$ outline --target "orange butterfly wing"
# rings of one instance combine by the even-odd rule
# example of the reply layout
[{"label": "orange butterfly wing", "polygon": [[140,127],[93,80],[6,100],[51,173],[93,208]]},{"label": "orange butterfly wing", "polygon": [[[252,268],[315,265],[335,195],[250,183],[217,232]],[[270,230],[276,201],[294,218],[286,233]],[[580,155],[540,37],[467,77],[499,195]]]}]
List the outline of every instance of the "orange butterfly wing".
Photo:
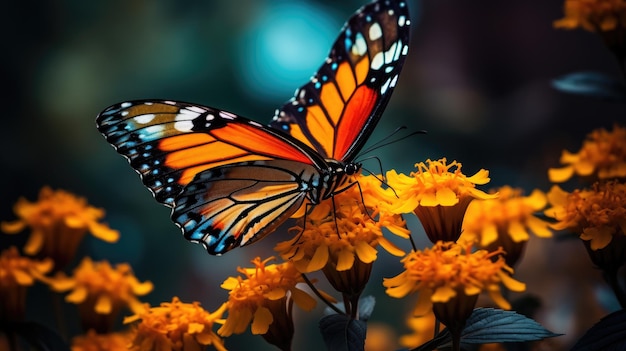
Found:
[{"label": "orange butterfly wing", "polygon": [[286,132],[315,150],[324,157],[342,161],[352,161],[372,132],[390,97],[408,51],[410,21],[406,1],[376,1],[361,8],[347,23],[334,44],[326,61],[308,83],[300,88],[292,99],[277,112],[270,126]]},{"label": "orange butterfly wing", "polygon": [[172,207],[177,196],[194,178],[198,173],[219,166],[243,162],[280,159],[294,161],[318,167],[325,163],[320,157],[297,141],[285,139],[280,133],[249,120],[221,110],[179,102],[157,101],[147,101],[127,102],[114,105],[103,111],[97,118],[97,127],[118,152],[127,158],[132,166],[140,175],[144,184],[152,191],[157,201]]}]

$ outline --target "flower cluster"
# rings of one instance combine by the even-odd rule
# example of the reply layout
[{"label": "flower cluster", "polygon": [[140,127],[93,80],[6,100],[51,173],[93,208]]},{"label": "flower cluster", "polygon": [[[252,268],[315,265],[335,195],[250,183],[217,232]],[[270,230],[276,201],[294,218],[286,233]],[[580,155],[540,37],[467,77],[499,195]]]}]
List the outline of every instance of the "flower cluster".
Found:
[{"label": "flower cluster", "polygon": [[369,278],[373,262],[377,259],[379,246],[395,256],[401,256],[405,253],[383,235],[383,227],[405,238],[409,235],[401,216],[385,211],[389,205],[387,192],[380,188],[381,184],[374,176],[360,176],[358,180],[358,186],[353,186],[314,208],[307,218],[304,228],[300,228],[292,240],[280,243],[275,248],[284,259],[291,261],[300,272],[307,273],[321,270],[334,288],[349,298],[358,298]]},{"label": "flower cluster", "polygon": [[547,238],[552,236],[549,222],[539,218],[534,214],[544,209],[547,203],[546,195],[540,190],[536,189],[528,196],[522,196],[522,190],[506,186],[497,189],[498,198],[473,201],[468,207],[463,224],[463,233],[459,241],[473,242],[482,248],[492,251],[497,250],[500,246],[504,249],[506,261],[509,266],[514,266],[521,256],[525,243],[530,239],[530,231],[539,237]]},{"label": "flower cluster", "polygon": [[40,257],[51,258],[54,262],[54,269],[58,271],[62,269],[73,259],[78,246],[87,232],[98,238],[107,242],[114,242],[118,240],[120,234],[99,221],[104,217],[104,211],[87,204],[86,200],[63,190],[54,191],[48,187],[43,187],[40,192],[38,201],[32,203],[22,197],[16,204],[14,210],[19,219],[12,222],[2,222],[1,228],[4,233],[15,234],[27,227],[31,229],[31,234],[24,248],[24,252],[29,255],[36,255]]},{"label": "flower cluster", "polygon": [[452,242],[438,242],[430,249],[412,252],[402,259],[405,271],[392,278],[385,278],[383,284],[387,289],[387,294],[393,297],[400,298],[416,291],[420,291],[418,304],[415,309],[415,315],[421,315],[427,312],[431,303],[444,303],[459,295],[474,297],[483,291],[487,291],[496,304],[505,309],[509,309],[510,305],[502,296],[500,292],[500,283],[512,291],[521,291],[525,290],[525,285],[511,278],[512,269],[507,266],[503,258],[493,259],[500,251],[489,252],[485,250],[472,251],[470,246],[465,246]]},{"label": "flower cluster", "polygon": [[622,0],[566,0],[564,8],[565,10],[565,18],[555,21],[554,26],[560,28],[571,29],[581,27],[586,30],[594,32],[602,32],[613,31],[619,28],[626,28],[626,3]]},{"label": "flower cluster", "polygon": [[35,281],[39,280],[52,269],[53,263],[51,259],[45,259],[40,261],[21,256],[16,247],[11,247],[0,252],[0,323],[12,321],[18,321],[23,319],[26,305],[26,288],[33,285]]},{"label": "flower cluster", "polygon": [[564,149],[560,162],[566,166],[559,168],[553,168],[549,169],[548,174],[551,181],[555,183],[561,183],[567,181],[575,174],[579,176],[602,180],[626,177],[626,129],[616,124],[611,132],[604,129],[595,130],[588,135],[580,150],[576,153],[571,153]]},{"label": "flower cluster", "polygon": [[222,340],[212,329],[214,324],[219,323],[226,308],[224,304],[214,312],[210,313],[203,309],[199,303],[183,303],[175,296],[171,302],[163,302],[160,306],[150,308],[124,319],[124,323],[131,323],[140,321],[135,327],[131,336],[132,342],[129,350],[134,351],[140,351],[159,350],[168,351],[201,350],[210,345],[218,351],[226,351]]},{"label": "flower cluster", "polygon": [[101,333],[110,332],[122,308],[126,307],[135,313],[142,311],[145,307],[136,297],[148,294],[153,288],[152,282],[147,281],[142,283],[133,275],[131,267],[127,264],[118,264],[113,268],[108,261],[94,262],[86,256],[75,270],[73,276],[69,277],[62,273],[58,273],[55,277],[47,280],[53,290],[59,292],[72,291],[66,296],[65,301],[78,305],[81,318],[85,330],[93,329]]},{"label": "flower cluster", "polygon": [[409,213],[414,212],[420,220],[431,242],[435,243],[439,241],[456,241],[461,234],[461,228],[464,215],[467,208],[473,199],[485,199],[496,198],[496,194],[488,194],[476,188],[476,185],[483,185],[489,182],[488,171],[482,169],[472,176],[468,177],[461,172],[462,164],[455,161],[448,164],[444,158],[439,160],[428,160],[424,163],[418,163],[414,166],[418,169],[409,175],[399,174],[392,170],[387,173],[387,181],[396,192],[398,196],[394,209],[395,213]]},{"label": "flower cluster", "polygon": [[223,336],[229,336],[235,333],[243,333],[251,323],[251,330],[253,334],[261,334],[269,342],[277,346],[282,350],[289,350],[294,330],[292,312],[293,302],[305,311],[311,311],[317,303],[308,293],[296,286],[304,281],[303,277],[293,264],[289,261],[279,264],[267,264],[273,257],[263,260],[257,257],[252,262],[255,267],[251,268],[239,268],[238,271],[245,276],[230,277],[224,281],[221,287],[229,291],[229,297],[226,306],[228,310],[228,316],[218,333]]}]

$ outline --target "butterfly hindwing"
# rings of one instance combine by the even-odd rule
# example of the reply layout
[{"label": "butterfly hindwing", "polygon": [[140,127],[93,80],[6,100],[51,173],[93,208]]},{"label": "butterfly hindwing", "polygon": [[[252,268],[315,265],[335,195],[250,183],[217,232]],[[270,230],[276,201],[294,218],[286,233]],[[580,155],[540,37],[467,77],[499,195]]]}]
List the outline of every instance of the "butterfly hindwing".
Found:
[{"label": "butterfly hindwing", "polygon": [[365,6],[349,19],[334,44],[326,61],[308,83],[297,90],[294,97],[277,112],[270,126],[284,131],[311,147],[324,157],[344,161],[352,161],[371,133],[387,103],[395,86],[408,50],[410,20],[406,1],[379,0]]},{"label": "butterfly hindwing", "polygon": [[285,135],[257,123],[224,111],[202,106],[178,102],[156,100],[128,102],[114,105],[103,111],[97,118],[97,127],[117,151],[128,159],[131,165],[140,175],[144,184],[153,192],[156,200],[170,207],[174,206],[175,199],[192,180],[198,174],[205,170],[225,165],[253,161],[281,159],[318,166],[324,162],[311,150]]},{"label": "butterfly hindwing", "polygon": [[300,162],[279,160],[255,161],[222,166],[200,172],[192,182],[188,184],[177,198],[172,214],[172,220],[182,228],[188,240],[202,243],[211,254],[221,254],[235,247],[246,245],[264,237],[297,211],[305,200],[306,192],[303,188],[303,181],[316,177],[317,171],[314,167]]}]

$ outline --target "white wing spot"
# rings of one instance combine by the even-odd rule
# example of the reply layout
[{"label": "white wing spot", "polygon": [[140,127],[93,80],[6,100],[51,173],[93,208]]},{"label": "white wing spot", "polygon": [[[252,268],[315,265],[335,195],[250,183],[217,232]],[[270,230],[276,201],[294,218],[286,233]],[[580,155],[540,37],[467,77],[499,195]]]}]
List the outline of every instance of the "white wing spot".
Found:
[{"label": "white wing spot", "polygon": [[390,79],[387,79],[385,83],[381,86],[381,94],[385,94],[389,87],[391,82]]},{"label": "white wing spot", "polygon": [[371,68],[375,70],[378,70],[383,66],[384,62],[384,56],[382,52],[378,52],[373,58],[371,62]]},{"label": "white wing spot", "polygon": [[408,54],[408,45],[405,45],[402,50],[402,55],[405,56]]},{"label": "white wing spot", "polygon": [[406,21],[406,16],[403,15],[398,18],[398,25],[399,27],[403,27],[405,25]]},{"label": "white wing spot", "polygon": [[194,126],[193,122],[190,120],[180,120],[176,122],[175,121],[174,127],[177,131],[184,132],[188,132],[192,130]]},{"label": "white wing spot", "polygon": [[140,124],[146,124],[151,122],[155,117],[155,115],[153,114],[143,114],[145,115],[141,115],[134,117],[135,122],[136,122]]},{"label": "white wing spot", "polygon": [[374,23],[374,24],[370,26],[369,33],[370,40],[374,41],[378,39],[382,36],[382,30],[379,24],[378,23]]},{"label": "white wing spot", "polygon": [[234,120],[237,116],[229,112],[225,111],[220,111],[219,114],[222,118]]},{"label": "white wing spot", "polygon": [[123,108],[127,108],[133,105],[132,104],[132,103],[129,102],[125,102],[120,105],[122,109]]},{"label": "white wing spot", "polygon": [[352,51],[354,55],[363,56],[367,51],[367,44],[365,40],[362,35],[358,32],[353,48],[352,46]]},{"label": "white wing spot", "polygon": [[396,51],[398,43],[399,42],[394,42],[388,51],[385,52],[385,61],[386,63],[390,63],[394,61],[394,56],[396,55]]},{"label": "white wing spot", "polygon": [[175,120],[178,121],[187,120],[191,120],[199,116],[201,114],[200,113],[189,110],[183,109],[184,110],[180,110],[180,113],[176,115]]},{"label": "white wing spot", "polygon": [[390,85],[391,87],[395,87],[397,82],[398,77],[397,73],[392,79]]},{"label": "white wing spot", "polygon": [[206,112],[206,110],[200,107],[196,106],[190,106],[186,108],[188,109],[186,110],[192,111],[190,112],[198,113],[198,114]]},{"label": "white wing spot", "polygon": [[211,121],[215,119],[215,116],[212,114],[207,114],[205,118],[207,122],[208,121]]}]

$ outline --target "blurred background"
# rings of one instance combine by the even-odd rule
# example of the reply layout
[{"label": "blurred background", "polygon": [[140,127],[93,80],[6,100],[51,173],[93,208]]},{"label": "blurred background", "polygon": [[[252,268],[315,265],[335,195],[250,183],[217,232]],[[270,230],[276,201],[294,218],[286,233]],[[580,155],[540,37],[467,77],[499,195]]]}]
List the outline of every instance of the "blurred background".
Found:
[{"label": "blurred background", "polygon": [[[175,295],[188,302],[195,300],[211,311],[228,296],[218,285],[255,256],[271,256],[273,244],[288,237],[276,234],[256,245],[233,251],[222,257],[208,256],[201,246],[188,243],[169,219],[169,210],[155,202],[132,170],[95,129],[94,117],[107,106],[125,100],[151,98],[174,99],[222,108],[264,123],[321,64],[344,21],[366,1],[350,0],[339,2],[327,0],[155,1],[128,0],[98,1],[7,2],[2,22],[5,52],[2,56],[3,114],[0,129],[0,220],[14,220],[12,207],[20,196],[35,201],[41,187],[47,185],[86,197],[92,205],[106,209],[109,226],[122,232],[120,242],[108,245],[88,236],[78,255],[118,262],[129,262],[140,280],[152,280],[156,289],[143,300],[155,305]],[[524,188],[528,195],[533,188],[548,190],[547,168],[557,166],[562,149],[577,151],[587,133],[599,127],[609,128],[624,117],[624,105],[559,93],[551,87],[551,79],[575,71],[599,71],[617,77],[619,68],[598,37],[582,30],[568,31],[553,29],[552,22],[563,16],[562,0],[461,1],[457,0],[410,0],[413,27],[410,51],[395,92],[370,142],[380,141],[401,125],[427,133],[375,150],[384,168],[409,173],[416,162],[444,157],[462,162],[464,173],[470,175],[482,168],[490,170],[491,186],[510,185]],[[568,334],[554,341],[559,348],[572,343],[584,330],[617,306],[579,242],[532,239],[515,276],[528,285],[528,292],[542,299],[538,320],[551,331]],[[377,295],[379,305],[372,320],[392,325],[398,333],[404,333],[405,302],[387,298],[377,283],[400,272],[398,259],[381,252],[369,293]],[[316,325],[322,310],[319,306],[313,314],[297,313],[295,347],[322,344]],[[250,341],[264,345],[259,337],[245,335],[228,338],[226,346],[235,351]],[[34,296],[29,302],[31,315],[45,320],[45,304]],[[0,235],[0,247],[21,243],[25,236]],[[373,161],[366,167],[376,172],[379,166]],[[418,221],[412,221],[412,227],[419,236]]]}]

